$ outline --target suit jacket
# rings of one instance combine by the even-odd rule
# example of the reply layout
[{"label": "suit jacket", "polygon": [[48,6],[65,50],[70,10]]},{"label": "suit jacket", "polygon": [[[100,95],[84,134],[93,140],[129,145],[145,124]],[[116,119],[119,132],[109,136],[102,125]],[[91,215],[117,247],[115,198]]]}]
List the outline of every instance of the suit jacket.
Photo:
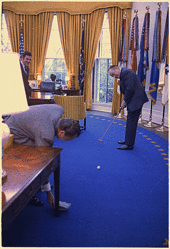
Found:
[{"label": "suit jacket", "polygon": [[57,132],[58,126],[62,116],[64,112],[64,108],[59,105],[55,104],[42,104],[44,105],[40,105],[30,106],[28,110],[24,112],[11,115],[5,122],[8,126],[10,129],[10,133],[15,135],[14,136],[14,143],[21,144],[33,145],[38,146],[48,146],[48,147],[52,146],[54,142],[54,138]]},{"label": "suit jacket", "polygon": [[31,95],[31,90],[32,90],[30,86],[29,85],[28,79],[29,75],[29,69],[27,66],[26,69],[27,73],[25,73],[24,69],[21,62],[20,63],[20,64],[22,75],[24,85],[27,99],[28,102],[28,99]]},{"label": "suit jacket", "polygon": [[143,104],[148,101],[149,101],[145,92],[144,88],[141,83],[138,76],[137,76],[133,70],[127,68],[123,68],[121,69],[120,78],[120,90],[124,95],[124,100],[127,104],[127,106],[130,111],[134,111],[139,109],[142,108]]}]

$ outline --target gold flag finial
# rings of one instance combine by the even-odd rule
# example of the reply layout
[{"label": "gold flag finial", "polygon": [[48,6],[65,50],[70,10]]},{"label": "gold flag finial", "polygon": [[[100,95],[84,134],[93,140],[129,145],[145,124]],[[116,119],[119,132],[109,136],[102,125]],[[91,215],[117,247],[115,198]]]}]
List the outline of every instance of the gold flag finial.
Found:
[{"label": "gold flag finial", "polygon": [[21,23],[21,28],[22,26],[22,25],[24,21],[24,19],[23,21],[21,17],[21,20],[18,22]]},{"label": "gold flag finial", "polygon": [[135,8],[134,12],[136,15],[137,17],[138,10],[136,9]]},{"label": "gold flag finial", "polygon": [[124,18],[127,19],[127,12],[124,12]]},{"label": "gold flag finial", "polygon": [[150,6],[146,6],[146,10],[148,14],[149,12]]},{"label": "gold flag finial", "polygon": [[85,21],[86,20],[82,19],[81,22],[84,28]]},{"label": "gold flag finial", "polygon": [[157,3],[158,10],[159,9],[160,9],[162,4],[161,3]]}]

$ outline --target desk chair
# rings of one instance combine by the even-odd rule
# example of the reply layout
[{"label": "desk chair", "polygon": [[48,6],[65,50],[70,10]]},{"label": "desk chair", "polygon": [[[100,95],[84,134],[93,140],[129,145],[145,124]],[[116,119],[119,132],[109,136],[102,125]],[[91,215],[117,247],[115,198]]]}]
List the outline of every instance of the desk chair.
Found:
[{"label": "desk chair", "polygon": [[62,117],[63,118],[70,118],[79,121],[84,119],[84,127],[81,127],[82,130],[86,130],[86,104],[84,101],[84,96],[70,96],[54,95],[54,102],[59,105],[63,107],[64,109],[64,113]]}]

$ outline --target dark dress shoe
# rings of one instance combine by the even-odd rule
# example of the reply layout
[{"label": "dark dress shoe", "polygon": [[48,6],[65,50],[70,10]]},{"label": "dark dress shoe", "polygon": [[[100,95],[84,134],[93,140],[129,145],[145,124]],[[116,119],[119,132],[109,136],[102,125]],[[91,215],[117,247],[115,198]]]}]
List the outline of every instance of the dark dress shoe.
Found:
[{"label": "dark dress shoe", "polygon": [[118,141],[118,144],[125,144],[125,141]]},{"label": "dark dress shoe", "polygon": [[117,149],[124,150],[133,150],[133,146],[126,145],[122,145],[124,146],[117,147]]},{"label": "dark dress shoe", "polygon": [[44,205],[44,203],[34,196],[33,196],[31,200],[30,200],[28,204],[34,206],[39,206],[39,207]]}]

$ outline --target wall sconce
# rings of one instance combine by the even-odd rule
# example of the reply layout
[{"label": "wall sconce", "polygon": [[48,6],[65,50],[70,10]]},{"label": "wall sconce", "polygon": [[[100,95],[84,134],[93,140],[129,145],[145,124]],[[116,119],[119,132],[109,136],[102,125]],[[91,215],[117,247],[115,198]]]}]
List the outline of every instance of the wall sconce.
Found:
[{"label": "wall sconce", "polygon": [[38,75],[37,76],[37,80],[40,81],[42,80],[42,78],[40,74]]}]

